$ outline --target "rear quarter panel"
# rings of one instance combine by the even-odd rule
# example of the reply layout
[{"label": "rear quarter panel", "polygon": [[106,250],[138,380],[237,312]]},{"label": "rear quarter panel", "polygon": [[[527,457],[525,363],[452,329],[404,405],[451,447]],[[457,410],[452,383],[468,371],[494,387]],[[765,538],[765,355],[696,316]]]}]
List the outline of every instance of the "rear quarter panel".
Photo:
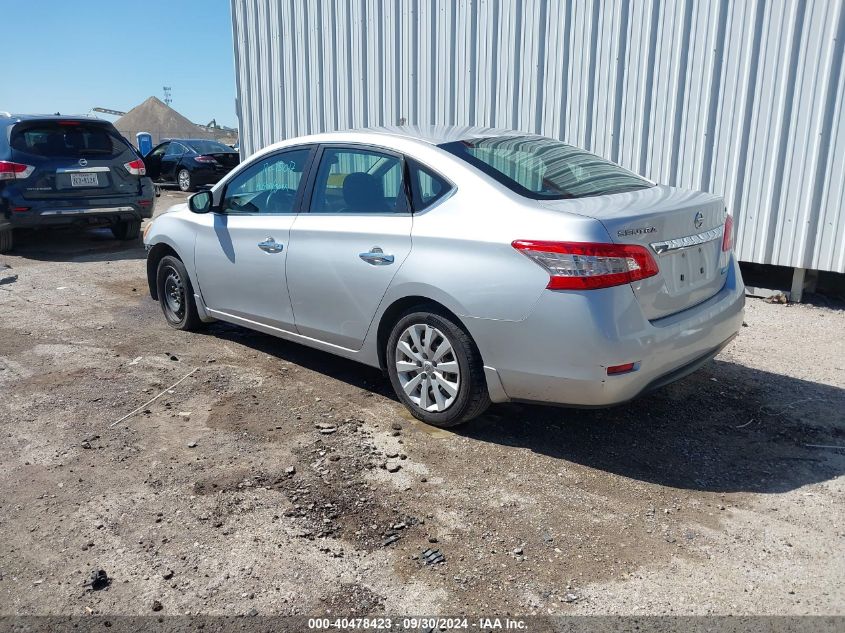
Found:
[{"label": "rear quarter panel", "polygon": [[438,294],[450,298],[454,306],[450,308],[460,316],[489,319],[518,321],[526,318],[549,281],[548,273],[512,247],[511,242],[520,239],[595,241],[608,241],[607,233],[600,223],[592,219],[546,211],[531,200],[516,200],[482,183],[470,183],[456,191],[449,199],[414,217],[411,252],[394,281],[391,291],[406,294],[423,286],[435,289]]}]

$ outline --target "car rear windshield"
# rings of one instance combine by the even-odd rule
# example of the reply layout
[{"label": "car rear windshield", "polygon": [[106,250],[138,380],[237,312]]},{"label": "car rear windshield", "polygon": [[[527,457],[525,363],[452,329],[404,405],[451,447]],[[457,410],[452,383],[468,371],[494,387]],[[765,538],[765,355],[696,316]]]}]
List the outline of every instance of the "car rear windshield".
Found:
[{"label": "car rear windshield", "polygon": [[184,143],[187,145],[199,154],[231,153],[235,151],[230,147],[221,143],[213,141],[202,141],[192,141]]},{"label": "car rear windshield", "polygon": [[539,136],[498,136],[483,138],[475,138],[442,144],[440,147],[468,162],[519,194],[534,199],[550,200],[588,197],[626,192],[651,187],[650,182],[612,163],[586,151],[553,139]]},{"label": "car rear windshield", "polygon": [[13,150],[46,157],[77,157],[81,156],[106,157],[118,156],[129,149],[129,145],[112,129],[107,126],[69,121],[17,124],[12,132],[10,142]]}]

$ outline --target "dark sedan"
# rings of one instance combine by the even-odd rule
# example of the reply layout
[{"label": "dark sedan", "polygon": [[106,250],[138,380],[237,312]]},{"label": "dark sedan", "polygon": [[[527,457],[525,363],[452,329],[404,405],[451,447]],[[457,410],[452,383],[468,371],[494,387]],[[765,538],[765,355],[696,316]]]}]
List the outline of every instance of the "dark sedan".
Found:
[{"label": "dark sedan", "polygon": [[193,191],[200,186],[214,184],[240,163],[239,154],[230,147],[217,141],[197,139],[169,139],[152,149],[144,158],[148,176],[158,183],[177,185],[181,191]]}]

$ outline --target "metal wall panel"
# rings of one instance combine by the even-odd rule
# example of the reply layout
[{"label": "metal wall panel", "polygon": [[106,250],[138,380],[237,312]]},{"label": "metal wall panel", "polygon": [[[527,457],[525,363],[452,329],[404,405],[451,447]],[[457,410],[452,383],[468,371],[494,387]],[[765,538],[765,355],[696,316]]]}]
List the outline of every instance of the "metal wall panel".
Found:
[{"label": "metal wall panel", "polygon": [[284,138],[322,131],[383,124],[458,124],[513,128],[553,136],[598,153],[656,181],[720,193],[736,217],[738,255],[745,261],[845,272],[845,72],[845,0],[232,0],[232,10],[241,141],[245,154]]}]

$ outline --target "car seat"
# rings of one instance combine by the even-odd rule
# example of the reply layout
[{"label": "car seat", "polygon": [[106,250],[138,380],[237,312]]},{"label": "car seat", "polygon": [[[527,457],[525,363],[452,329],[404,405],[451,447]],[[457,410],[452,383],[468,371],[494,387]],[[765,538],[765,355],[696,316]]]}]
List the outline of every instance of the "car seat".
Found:
[{"label": "car seat", "polygon": [[388,213],[392,211],[385,199],[381,181],[377,177],[365,172],[355,172],[347,175],[343,182],[343,196],[347,212],[360,213]]}]

